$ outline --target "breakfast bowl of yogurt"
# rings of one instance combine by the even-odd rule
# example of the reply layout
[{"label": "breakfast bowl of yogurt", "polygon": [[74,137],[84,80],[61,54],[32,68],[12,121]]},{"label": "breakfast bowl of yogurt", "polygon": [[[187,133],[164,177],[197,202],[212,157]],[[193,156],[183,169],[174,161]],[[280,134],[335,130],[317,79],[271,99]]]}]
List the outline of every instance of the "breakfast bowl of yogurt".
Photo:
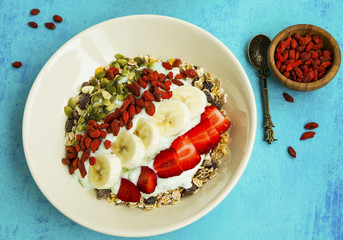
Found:
[{"label": "breakfast bowl of yogurt", "polygon": [[[256,127],[256,106],[250,83],[242,67],[227,47],[209,33],[187,22],[167,17],[147,15],[113,19],[94,26],[77,35],[58,50],[45,65],[35,81],[26,104],[23,125],[23,140],[26,159],[33,177],[41,191],[56,208],[69,218],[86,227],[107,234],[119,236],[149,236],[169,232],[190,224],[206,214],[222,201],[234,187],[247,165],[254,143]],[[133,32],[143,37],[139,39],[132,37]],[[127,31],[127,26],[133,27],[135,31]],[[181,32],[176,39],[172,36]]]}]

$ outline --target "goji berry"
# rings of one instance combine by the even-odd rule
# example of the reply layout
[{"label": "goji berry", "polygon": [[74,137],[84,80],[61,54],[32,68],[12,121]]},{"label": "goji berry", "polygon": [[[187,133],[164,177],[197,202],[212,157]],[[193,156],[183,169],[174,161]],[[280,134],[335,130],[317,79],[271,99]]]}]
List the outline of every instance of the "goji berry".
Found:
[{"label": "goji berry", "polygon": [[139,83],[142,87],[144,90],[147,86],[147,84],[142,78],[141,76],[138,81]]},{"label": "goji berry", "polygon": [[100,132],[100,136],[103,138],[106,138],[107,134],[105,131],[101,130],[98,132]]},{"label": "goji berry", "polygon": [[107,123],[103,123],[99,125],[99,129],[105,129],[109,127],[109,124]]},{"label": "goji berry", "polygon": [[94,139],[95,138],[99,138],[100,136],[100,131],[96,129],[92,129],[89,133],[88,135],[92,138]]},{"label": "goji berry", "polygon": [[167,75],[168,80],[169,79],[173,79],[173,72],[170,71]]},{"label": "goji berry", "polygon": [[77,144],[75,145],[74,146],[77,152],[80,152],[81,150],[81,149],[80,145]]},{"label": "goji berry", "polygon": [[171,80],[173,84],[180,86],[183,86],[184,84],[184,83],[177,79],[172,79],[174,80]]},{"label": "goji berry", "polygon": [[126,99],[123,103],[120,108],[120,112],[123,113],[130,104],[130,100],[128,99]]},{"label": "goji berry", "polygon": [[316,133],[312,131],[307,132],[303,133],[300,139],[301,140],[305,140],[309,138],[313,138],[314,137]]},{"label": "goji berry", "polygon": [[315,122],[311,122],[307,123],[304,127],[306,129],[311,130],[316,128],[319,127],[319,124]]},{"label": "goji berry", "polygon": [[136,105],[140,107],[143,107],[144,105],[144,100],[142,98],[138,98],[137,100],[136,98]]},{"label": "goji berry", "polygon": [[38,9],[32,9],[30,12],[31,15],[38,15],[40,12],[40,10]]},{"label": "goji berry", "polygon": [[94,154],[98,149],[100,145],[101,142],[99,138],[95,138],[97,139],[92,140],[91,145],[91,149]]},{"label": "goji berry", "polygon": [[63,164],[70,166],[71,162],[70,159],[66,158],[63,158],[62,161]]},{"label": "goji berry", "polygon": [[158,81],[161,81],[159,82],[164,83],[166,79],[167,78],[165,74],[161,73],[159,75]]},{"label": "goji berry", "polygon": [[91,143],[92,139],[90,137],[86,137],[85,140],[85,145],[86,149],[85,150],[90,148]]},{"label": "goji berry", "polygon": [[296,158],[296,151],[290,146],[289,145],[288,150],[289,154],[294,158]]},{"label": "goji berry", "polygon": [[132,128],[133,124],[131,119],[129,119],[126,125],[126,129],[129,130]]},{"label": "goji berry", "polygon": [[111,145],[111,141],[107,140],[105,140],[104,143],[106,149],[109,149]]},{"label": "goji berry", "polygon": [[171,64],[168,62],[162,62],[162,65],[165,69],[170,70],[173,68]]},{"label": "goji berry", "polygon": [[69,173],[72,174],[73,174],[76,169],[77,169],[78,165],[77,166],[79,159],[78,157],[74,159],[69,168]]},{"label": "goji berry", "polygon": [[46,28],[50,29],[51,30],[55,29],[56,27],[54,23],[50,22],[46,23],[45,24]]},{"label": "goji berry", "polygon": [[173,96],[172,91],[166,91],[168,92],[164,92],[161,97],[163,99],[168,99],[172,97]]},{"label": "goji berry", "polygon": [[97,122],[93,120],[89,120],[88,122],[88,126],[93,126],[96,130],[98,127],[98,123]]},{"label": "goji berry", "polygon": [[155,112],[155,105],[150,101],[145,101],[144,106],[146,111],[148,115],[153,116]]},{"label": "goji berry", "polygon": [[78,160],[77,165],[79,169],[80,173],[83,179],[85,177],[87,173],[84,165],[84,164],[85,163],[80,160]]},{"label": "goji berry", "polygon": [[179,59],[175,59],[175,61],[173,63],[173,67],[179,67],[179,65],[183,62]]},{"label": "goji berry", "polygon": [[130,118],[133,118],[135,114],[135,106],[131,104],[128,109],[128,113]]},{"label": "goji berry", "polygon": [[36,22],[30,21],[32,22],[28,22],[28,25],[33,28],[38,28],[38,24]]},{"label": "goji berry", "polygon": [[149,90],[147,90],[143,92],[142,97],[144,100],[149,101],[153,101],[154,99],[154,97]]},{"label": "goji berry", "polygon": [[119,124],[117,120],[115,120],[111,123],[111,127],[113,135],[116,136],[118,135],[120,128]]},{"label": "goji berry", "polygon": [[92,157],[89,158],[89,163],[91,166],[95,164],[96,162],[96,158],[92,156]]},{"label": "goji berry", "polygon": [[13,62],[12,65],[12,66],[16,68],[20,68],[22,65],[22,63],[18,61],[17,62]]},{"label": "goji berry", "polygon": [[289,94],[284,92],[283,95],[284,99],[289,102],[292,102],[293,104],[294,100],[293,97],[289,95]]},{"label": "goji berry", "polygon": [[58,15],[54,15],[53,18],[54,21],[58,23],[62,22],[63,20],[63,18],[62,17]]}]

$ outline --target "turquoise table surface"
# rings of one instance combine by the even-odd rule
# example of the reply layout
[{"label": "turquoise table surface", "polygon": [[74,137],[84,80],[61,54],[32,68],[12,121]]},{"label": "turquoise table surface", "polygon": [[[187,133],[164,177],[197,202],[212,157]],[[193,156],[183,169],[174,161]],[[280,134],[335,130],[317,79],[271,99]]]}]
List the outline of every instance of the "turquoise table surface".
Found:
[{"label": "turquoise table surface", "polygon": [[[275,0],[271,1],[234,1],[216,0],[198,1],[194,0],[182,1],[171,0],[167,1],[126,0],[98,1],[75,1],[29,0],[24,1],[0,0],[0,108],[1,112],[0,123],[0,187],[1,191],[0,204],[0,239],[124,239],[102,234],[85,228],[72,221],[55,209],[39,190],[31,175],[25,160],[22,142],[22,120],[26,99],[33,83],[40,70],[52,55],[67,41],[80,32],[100,22],[117,17],[138,14],[154,14],[170,16],[190,22],[204,29],[214,35],[228,47],[238,59],[249,77],[255,95],[257,107],[257,132],[254,148],[247,168],[233,191],[211,212],[199,220],[177,231],[145,239],[264,239],[343,239],[343,101],[342,67],[333,81],[323,88],[312,92],[297,92],[286,89],[271,76],[268,80],[271,113],[278,141],[270,145],[263,141],[263,113],[260,81],[257,77],[258,73],[250,64],[247,57],[247,47],[250,40],[256,34],[263,33],[272,38],[281,30],[291,25],[305,23],[316,25],[325,29],[333,35],[342,49],[343,0],[327,1],[312,0],[294,1]],[[304,131],[303,124],[314,120],[320,125],[314,138],[306,141],[298,140]],[[48,30],[42,24],[50,20],[55,13],[61,15],[65,20],[52,31]],[[282,92],[290,93],[295,98],[295,103],[288,103],[283,99]],[[291,158],[287,152],[289,144],[297,150],[297,159]],[[19,69],[14,69],[10,64],[15,61],[23,61],[23,66]],[[39,8],[42,12],[35,17],[28,14],[32,8]],[[33,29],[27,26],[28,21],[35,21],[40,24],[38,29]]]}]

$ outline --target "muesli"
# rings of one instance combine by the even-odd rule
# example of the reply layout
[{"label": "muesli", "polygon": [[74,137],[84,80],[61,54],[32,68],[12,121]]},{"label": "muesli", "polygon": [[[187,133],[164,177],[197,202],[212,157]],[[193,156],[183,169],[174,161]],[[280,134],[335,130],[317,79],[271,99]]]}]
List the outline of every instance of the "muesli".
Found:
[{"label": "muesli", "polygon": [[81,90],[78,96],[70,98],[64,109],[67,119],[65,127],[66,133],[65,141],[66,155],[61,161],[69,167],[69,171],[86,189],[97,189],[98,199],[105,199],[118,205],[123,205],[149,210],[153,208],[178,203],[181,197],[195,193],[206,182],[216,176],[222,156],[231,152],[226,148],[230,141],[229,135],[230,123],[222,106],[227,100],[220,80],[207,73],[200,67],[192,66],[178,59],[172,59],[161,61],[147,55],[134,58],[129,58],[117,53],[114,60],[109,66],[96,68],[94,76],[82,84]]}]

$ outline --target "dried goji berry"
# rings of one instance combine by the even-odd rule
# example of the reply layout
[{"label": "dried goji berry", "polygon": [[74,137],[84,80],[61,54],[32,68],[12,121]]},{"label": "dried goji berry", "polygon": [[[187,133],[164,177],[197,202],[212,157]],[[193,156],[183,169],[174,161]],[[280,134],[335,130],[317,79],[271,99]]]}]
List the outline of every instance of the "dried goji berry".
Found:
[{"label": "dried goji berry", "polygon": [[182,75],[180,74],[176,74],[175,78],[178,79],[182,79]]},{"label": "dried goji berry", "polygon": [[318,43],[322,42],[321,38],[319,36],[315,35],[313,35],[312,38],[314,42],[314,43]]},{"label": "dried goji berry", "polygon": [[184,83],[177,79],[172,79],[174,80],[171,80],[173,84],[180,86],[183,86],[184,84]]},{"label": "dried goji berry", "polygon": [[36,22],[30,21],[32,22],[28,22],[28,25],[33,28],[38,28],[38,24]]},{"label": "dried goji berry", "polygon": [[62,22],[63,20],[63,18],[62,17],[58,15],[54,15],[53,18],[54,21],[58,23]]},{"label": "dried goji berry", "polygon": [[98,127],[98,123],[97,122],[93,120],[89,120],[88,122],[88,126],[93,126],[96,130]]},{"label": "dried goji berry", "polygon": [[291,35],[293,36],[292,37],[298,41],[300,38],[301,37],[299,33],[295,33]]},{"label": "dried goji berry", "polygon": [[303,75],[301,69],[298,67],[294,67],[294,71],[296,75],[300,78],[304,76]]},{"label": "dried goji berry", "polygon": [[292,102],[293,104],[294,100],[293,97],[288,94],[284,92],[283,95],[284,99],[289,102]]},{"label": "dried goji berry", "polygon": [[175,59],[175,61],[173,63],[173,67],[179,67],[179,65],[183,62],[179,59]]},{"label": "dried goji berry", "polygon": [[[92,156],[92,157],[89,158],[89,163],[91,166],[95,164],[96,162],[96,158]],[[106,149],[108,149],[107,147]]]},{"label": "dried goji berry", "polygon": [[105,140],[104,143],[106,149],[109,149],[111,145],[111,141],[107,140]]},{"label": "dried goji berry", "polygon": [[12,66],[16,68],[20,68],[22,65],[22,63],[18,61],[17,62],[13,62],[12,65]]},{"label": "dried goji berry", "polygon": [[307,45],[312,39],[313,38],[309,35],[304,36],[306,37],[300,37],[300,39],[298,41],[299,45]]},{"label": "dried goji berry", "polygon": [[304,127],[306,129],[311,130],[316,128],[319,127],[319,124],[315,122],[311,122],[307,123]]},{"label": "dried goji berry", "polygon": [[131,104],[128,109],[129,117],[132,118],[134,117],[135,113],[135,106]]},{"label": "dried goji berry", "polygon": [[81,150],[81,149],[80,145],[77,144],[75,145],[74,146],[77,152],[80,152]]},{"label": "dried goji berry", "polygon": [[291,41],[291,45],[290,43],[292,49],[296,49],[298,47],[298,43],[297,43],[296,39],[292,39]]},{"label": "dried goji berry", "polygon": [[70,159],[66,158],[63,158],[62,161],[63,164],[70,166],[71,162]]},{"label": "dried goji berry", "polygon": [[296,158],[296,151],[290,146],[289,145],[288,150],[289,154],[294,158]]},{"label": "dried goji berry", "polygon": [[311,51],[312,47],[313,49],[314,43],[313,42],[309,42],[306,47],[305,51],[307,51],[307,52]]},{"label": "dried goji berry", "polygon": [[278,61],[277,60],[276,65],[277,69],[280,70],[282,65],[282,63]]},{"label": "dried goji berry", "polygon": [[284,61],[288,60],[289,53],[286,49],[282,55],[283,62]]},{"label": "dried goji berry", "polygon": [[77,165],[79,160],[78,156],[76,159],[74,159],[69,168],[69,173],[72,174],[73,174],[76,169],[77,169]]},{"label": "dried goji berry", "polygon": [[89,133],[88,135],[92,138],[96,138],[100,137],[100,131],[96,129],[92,129]]},{"label": "dried goji berry", "polygon": [[90,152],[87,148],[85,151],[84,150],[80,159],[83,163],[84,162],[88,159],[90,155]]},{"label": "dried goji berry", "polygon": [[83,179],[85,177],[87,173],[84,165],[84,164],[85,163],[80,160],[78,160],[77,165],[79,169],[80,173]]},{"label": "dried goji berry", "polygon": [[328,50],[324,50],[322,53],[323,57],[324,56],[330,57],[332,54],[332,52]]},{"label": "dried goji berry", "polygon": [[144,100],[142,98],[138,98],[137,100],[136,98],[136,105],[140,107],[143,107],[144,105]]},{"label": "dried goji berry", "polygon": [[128,122],[129,118],[129,113],[126,111],[125,110],[122,114],[122,117],[125,124]]},{"label": "dried goji berry", "polygon": [[154,97],[149,90],[147,90],[143,92],[142,97],[144,100],[149,101],[153,101],[154,99]]},{"label": "dried goji berry", "polygon": [[98,132],[100,132],[100,136],[103,138],[106,138],[107,134],[105,131],[101,130]]},{"label": "dried goji berry", "polygon": [[171,98],[173,94],[172,95],[172,91],[166,91],[168,92],[164,92],[161,97],[163,99],[167,99]]},{"label": "dried goji berry", "polygon": [[105,129],[109,127],[109,124],[107,123],[103,123],[99,125],[99,129]]},{"label": "dried goji berry", "polygon": [[313,138],[316,133],[312,131],[307,132],[303,133],[300,139],[300,140],[304,140],[309,138]]},{"label": "dried goji berry", "polygon": [[162,83],[158,81],[151,81],[151,86],[155,86],[160,87],[162,86]]},{"label": "dried goji berry", "polygon": [[86,149],[85,150],[90,148],[91,143],[92,139],[90,137],[86,137],[85,140],[85,145]]},{"label": "dried goji berry", "polygon": [[30,12],[31,15],[36,15],[40,13],[40,10],[38,9],[32,9]]},{"label": "dried goji berry", "polygon": [[135,96],[139,97],[140,95],[140,87],[138,88],[134,86],[136,85],[130,84],[126,84],[126,88]]},{"label": "dried goji berry", "polygon": [[124,127],[125,125],[125,123],[122,116],[119,120],[119,125],[120,127]]},{"label": "dried goji berry", "polygon": [[91,149],[94,154],[98,149],[100,145],[101,142],[99,138],[92,140],[91,145]]},{"label": "dried goji berry", "polygon": [[315,50],[319,49],[323,47],[323,43],[322,42],[318,42],[320,43],[315,44],[312,49]]},{"label": "dried goji berry", "polygon": [[171,64],[168,62],[162,62],[162,65],[165,69],[170,70],[173,68]]},{"label": "dried goji berry", "polygon": [[173,79],[173,72],[170,71],[167,75],[168,80],[169,79]]},{"label": "dried goji berry", "polygon": [[145,101],[144,106],[146,111],[148,115],[153,116],[155,112],[155,105],[150,101]]},{"label": "dried goji berry", "polygon": [[166,79],[167,78],[165,74],[161,73],[159,75],[158,81],[161,81],[159,82],[164,83]]},{"label": "dried goji berry", "polygon": [[147,86],[147,84],[142,78],[141,76],[138,81],[139,83],[142,87],[144,90]]},{"label": "dried goji berry", "polygon": [[328,68],[333,64],[331,62],[327,61],[323,62],[320,64],[320,67],[324,68]]},{"label": "dried goji berry", "polygon": [[104,119],[104,123],[111,124],[113,121],[114,120],[116,119],[116,115],[113,111],[113,113],[111,113]]},{"label": "dried goji berry", "polygon": [[76,137],[79,142],[81,142],[82,135],[81,134],[77,134]]},{"label": "dried goji berry", "polygon": [[[143,107],[141,107],[137,105],[136,108],[136,114],[139,114],[141,111]],[[144,105],[144,102],[143,103]]]},{"label": "dried goji berry", "polygon": [[55,29],[56,27],[54,23],[50,22],[46,23],[45,24],[46,28],[50,29],[51,30]]},{"label": "dried goji berry", "polygon": [[132,128],[133,124],[131,119],[129,119],[126,125],[126,129],[129,130]]},{"label": "dried goji berry", "polygon": [[130,104],[130,100],[128,99],[126,99],[123,103],[120,108],[120,112],[123,113]]},{"label": "dried goji berry", "polygon": [[116,136],[118,135],[120,128],[119,124],[117,120],[115,120],[111,123],[111,127],[113,135]]}]

